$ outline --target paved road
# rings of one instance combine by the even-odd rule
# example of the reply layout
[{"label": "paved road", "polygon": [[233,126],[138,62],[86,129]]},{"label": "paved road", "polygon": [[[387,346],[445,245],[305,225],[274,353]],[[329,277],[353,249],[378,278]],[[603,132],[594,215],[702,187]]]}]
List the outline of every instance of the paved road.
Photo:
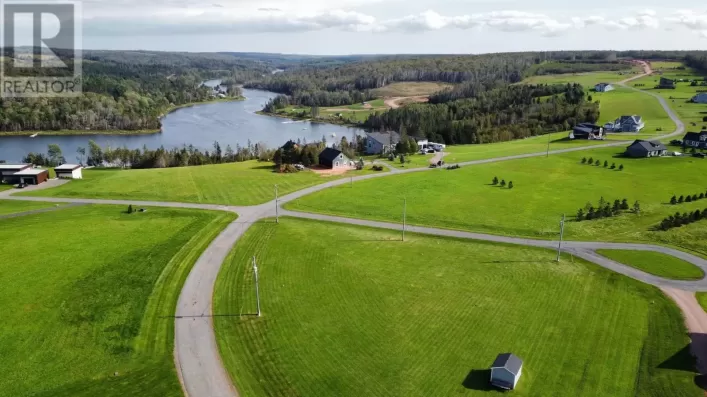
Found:
[{"label": "paved road", "polygon": [[53,211],[70,207],[84,205],[83,203],[72,203],[67,205],[44,208],[26,211],[0,215],[0,219],[6,219],[24,216],[41,213]]},{"label": "paved road", "polygon": [[[231,249],[252,223],[275,216],[276,208],[284,215],[390,229],[402,229],[400,224],[370,221],[314,214],[299,213],[280,209],[281,205],[308,194],[350,182],[351,178],[344,178],[304,189],[281,197],[277,203],[273,201],[256,206],[245,207],[188,203],[116,200],[78,199],[10,196],[11,191],[0,193],[0,199],[91,204],[109,204],[141,206],[157,206],[232,211],[239,214],[238,220],[229,225],[207,248],[194,265],[182,289],[176,310],[175,331],[175,362],[186,394],[191,397],[220,396],[239,396],[224,368],[219,355],[211,316],[214,284],[220,268]],[[563,250],[620,273],[647,283],[665,288],[678,288],[684,290],[707,290],[707,280],[688,282],[662,279],[610,260],[595,253],[594,249],[605,248],[648,250],[662,252],[679,257],[692,263],[707,271],[707,263],[702,259],[686,253],[668,248],[650,245],[589,242],[566,242]],[[498,242],[555,249],[558,242],[543,240],[524,239],[414,226],[410,226],[405,229],[410,232]],[[467,166],[541,156],[545,156],[547,152],[540,152],[458,163]],[[670,108],[664,99],[652,93],[644,92],[657,98],[677,127],[673,133],[667,134],[663,138],[681,134],[684,130],[684,125]],[[397,169],[393,172],[368,175],[352,178],[356,181],[413,172],[440,172],[436,169],[418,168],[414,169]],[[623,146],[626,142],[613,142],[605,144],[549,151],[549,155],[604,147]],[[623,84],[644,75],[640,75],[619,83]],[[51,184],[35,188],[52,187]]]}]

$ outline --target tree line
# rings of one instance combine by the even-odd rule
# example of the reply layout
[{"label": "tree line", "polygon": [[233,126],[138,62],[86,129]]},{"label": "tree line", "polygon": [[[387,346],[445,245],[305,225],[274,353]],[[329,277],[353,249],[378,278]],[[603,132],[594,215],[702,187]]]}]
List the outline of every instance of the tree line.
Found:
[{"label": "tree line", "polygon": [[700,200],[706,198],[705,193],[700,193],[699,195],[697,194],[693,194],[691,195],[689,194],[685,196],[681,195],[682,196],[677,197],[673,195],[670,200],[670,204],[675,205],[685,203],[689,203]]},{"label": "tree line", "polygon": [[690,213],[686,212],[682,214],[678,212],[663,219],[657,227],[659,230],[666,231],[675,228],[690,224],[707,218],[707,207],[703,211],[697,210]]},{"label": "tree line", "polygon": [[625,198],[621,200],[617,199],[613,201],[613,205],[608,201],[601,197],[596,207],[591,203],[587,203],[584,208],[578,209],[575,219],[577,221],[591,220],[598,219],[620,215],[622,211],[631,210],[631,212],[638,214],[640,211],[640,204],[637,200],[633,205],[633,207],[629,207],[628,200]]}]

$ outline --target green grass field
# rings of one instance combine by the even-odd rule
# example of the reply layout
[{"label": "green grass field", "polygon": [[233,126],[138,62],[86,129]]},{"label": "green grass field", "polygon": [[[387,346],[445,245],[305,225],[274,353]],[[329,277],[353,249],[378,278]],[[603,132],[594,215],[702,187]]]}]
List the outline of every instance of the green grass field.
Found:
[{"label": "green grass field", "polygon": [[0,192],[2,191],[9,190],[13,188],[13,185],[6,184],[0,183]]},{"label": "green grass field", "polygon": [[[651,230],[664,218],[678,211],[685,212],[707,208],[707,199],[675,206],[667,204],[672,194],[700,193],[704,187],[699,178],[707,171],[707,161],[688,157],[669,157],[645,159],[615,158],[624,148],[601,148],[550,156],[483,164],[451,171],[444,170],[423,172],[357,182],[352,188],[337,187],[309,195],[288,204],[290,209],[396,222],[401,222],[403,197],[407,197],[407,221],[412,224],[476,231],[502,235],[525,236],[536,238],[557,238],[560,217],[564,213],[571,218],[590,201],[595,205],[602,196],[607,200],[628,198],[630,204],[640,200],[641,215],[627,213],[613,218],[579,222],[567,222],[565,236],[571,239],[586,239],[602,241],[647,241],[689,248],[707,254],[707,222],[699,222],[665,232]],[[623,171],[579,164],[582,157],[597,159],[626,167]],[[514,182],[514,189],[491,186],[493,177]]]},{"label": "green grass field", "polygon": [[58,204],[51,203],[47,203],[26,201],[20,201],[0,200],[0,215],[3,215],[28,211],[51,207],[53,207]]},{"label": "green grass field", "polygon": [[[599,124],[602,125],[607,122],[612,121],[623,115],[638,115],[642,116],[646,124],[645,128],[637,135],[661,133],[666,134],[675,130],[675,125],[662,107],[657,99],[643,93],[620,87],[607,93],[598,93],[592,94],[593,100],[600,102],[600,115]],[[626,134],[629,140],[637,134]]]},{"label": "green grass field", "polygon": [[0,253],[0,303],[3,308],[3,322],[0,328],[0,372],[0,396],[167,396],[183,396],[173,362],[174,311],[181,286],[196,259],[220,230],[234,218],[233,214],[204,211],[152,208],[146,213],[126,214],[121,206],[83,206],[40,214],[0,220],[0,240],[5,248]]},{"label": "green grass field", "polygon": [[556,84],[579,83],[587,90],[592,89],[596,84],[604,82],[612,83],[624,80],[637,74],[637,71],[626,71],[618,72],[605,71],[601,72],[575,73],[549,75],[533,76],[522,81],[523,84]]},{"label": "green grass field", "polygon": [[650,63],[653,70],[661,70],[670,71],[667,69],[675,69],[678,67],[682,66],[682,62],[664,61],[651,61]]},{"label": "green grass field", "polygon": [[[488,367],[499,352],[512,351],[524,359],[523,374],[513,396],[701,396],[703,392],[693,384],[693,360],[688,352],[682,316],[674,304],[656,289],[581,261],[564,260],[558,265],[551,251],[407,234],[404,244],[396,232],[285,218],[279,224],[261,223],[253,225],[233,251],[217,280],[214,305],[216,333],[222,358],[242,396],[477,396],[490,394]],[[256,312],[250,256],[257,254],[263,317],[234,316]]]},{"label": "green grass field", "polygon": [[383,87],[372,90],[373,94],[380,97],[396,97],[415,96],[430,95],[448,88],[450,88],[454,85],[437,82],[397,82],[395,83],[389,84]]},{"label": "green grass field", "polygon": [[671,279],[682,280],[698,280],[704,278],[704,273],[701,269],[690,263],[675,257],[657,252],[645,251],[617,250],[610,250],[596,250],[599,254],[623,264],[628,265],[657,276]]},{"label": "green grass field", "polygon": [[701,307],[707,312],[707,292],[696,292],[696,298]]},{"label": "green grass field", "polygon": [[[84,170],[83,178],[55,188],[28,193],[26,195],[48,197],[70,197],[113,199],[126,199],[243,205],[254,205],[274,199],[274,184],[278,185],[279,193],[284,194],[327,181],[336,177],[323,177],[309,171],[292,174],[273,173],[271,163],[247,162],[188,167],[136,170]],[[346,176],[366,173],[370,170],[348,172]]]}]

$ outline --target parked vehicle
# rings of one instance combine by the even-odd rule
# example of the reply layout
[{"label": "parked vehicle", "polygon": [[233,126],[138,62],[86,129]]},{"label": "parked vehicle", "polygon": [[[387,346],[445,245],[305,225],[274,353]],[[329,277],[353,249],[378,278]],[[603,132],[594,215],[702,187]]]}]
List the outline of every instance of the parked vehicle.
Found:
[{"label": "parked vehicle", "polygon": [[25,188],[28,185],[25,183],[19,183],[16,187],[16,188],[21,189]]},{"label": "parked vehicle", "polygon": [[693,153],[692,155],[693,157],[702,158],[704,159],[707,155],[706,155],[703,153]]},{"label": "parked vehicle", "polygon": [[427,153],[435,153],[435,150],[433,149],[427,149]]}]

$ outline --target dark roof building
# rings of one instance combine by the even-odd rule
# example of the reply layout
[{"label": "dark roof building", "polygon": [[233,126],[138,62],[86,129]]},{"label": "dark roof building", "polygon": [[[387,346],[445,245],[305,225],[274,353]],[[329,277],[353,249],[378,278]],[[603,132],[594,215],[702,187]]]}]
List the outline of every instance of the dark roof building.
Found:
[{"label": "dark roof building", "polygon": [[663,88],[674,89],[675,87],[675,80],[670,79],[662,77],[661,76],[659,83],[659,88]]},{"label": "dark roof building", "polygon": [[600,83],[595,85],[595,91],[598,92],[606,92],[610,91],[614,89],[612,85],[608,83]]},{"label": "dark roof building", "polygon": [[21,183],[33,185],[37,185],[46,181],[50,178],[47,170],[43,169],[28,168],[15,173],[11,176],[17,181]]},{"label": "dark roof building", "polygon": [[667,149],[661,142],[655,141],[636,140],[632,144],[627,147],[626,151],[626,155],[630,157],[638,158],[649,157],[658,157],[667,154]]},{"label": "dark roof building", "polygon": [[511,353],[503,353],[498,355],[491,366],[491,374],[490,383],[495,386],[506,389],[514,389],[521,375],[523,362],[520,358]]},{"label": "dark roof building", "polygon": [[684,147],[689,147],[696,148],[707,149],[707,131],[700,132],[688,132],[683,139],[683,143],[682,143]]},{"label": "dark roof building", "polygon": [[386,153],[393,150],[395,146],[400,140],[400,135],[395,132],[384,133],[378,132],[367,133],[366,142],[366,154],[375,154]]},{"label": "dark roof building", "polygon": [[325,148],[319,155],[319,165],[324,167],[331,168],[337,168],[346,167],[349,165],[350,159],[346,156],[339,150],[331,148]]},{"label": "dark roof building", "polygon": [[595,125],[591,123],[580,123],[574,127],[572,131],[569,136],[570,139],[603,139],[603,129],[601,126]]}]

